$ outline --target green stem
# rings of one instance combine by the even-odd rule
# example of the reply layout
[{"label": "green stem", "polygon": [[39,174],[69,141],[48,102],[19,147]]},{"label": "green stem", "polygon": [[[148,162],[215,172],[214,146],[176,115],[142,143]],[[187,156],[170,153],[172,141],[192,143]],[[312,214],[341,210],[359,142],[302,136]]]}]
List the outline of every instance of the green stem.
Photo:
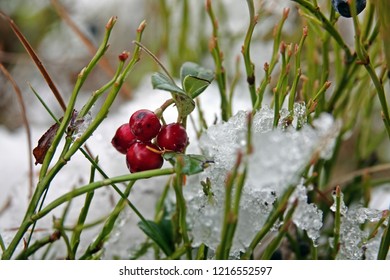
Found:
[{"label": "green stem", "polygon": [[320,10],[318,6],[316,6],[309,2],[304,0],[291,0],[295,2],[296,2],[300,5],[306,9],[320,21],[324,29],[331,35],[344,51],[345,53],[347,63],[349,63],[353,57],[351,52],[348,46],[344,41],[342,37],[338,31],[337,31],[333,25],[325,16]]},{"label": "green stem", "polygon": [[[356,9],[351,9],[351,12],[353,20],[355,32],[355,48],[359,59],[363,64],[369,75],[377,91],[378,96],[382,109],[382,115],[385,127],[388,134],[390,140],[390,116],[384,88],[373,67],[371,64],[367,51],[362,41],[361,30],[359,20],[356,13],[357,13]],[[351,6],[354,7],[356,6],[356,0],[352,0]]]},{"label": "green stem", "polygon": [[58,231],[57,231],[52,234],[41,239],[36,241],[36,242],[26,249],[21,252],[16,258],[16,259],[20,260],[24,260],[28,258],[28,256],[30,256],[46,245],[54,242],[60,238],[61,236],[60,232]]},{"label": "green stem", "polygon": [[0,247],[3,252],[6,250],[6,249],[2,236],[0,232]]},{"label": "green stem", "polygon": [[90,184],[80,187],[57,198],[36,214],[30,216],[22,222],[18,230],[10,244],[3,254],[2,259],[10,259],[12,255],[27,229],[37,220],[38,220],[50,213],[54,209],[66,202],[76,197],[87,193],[103,187],[117,183],[125,182],[135,180],[144,179],[157,176],[163,176],[175,173],[173,168],[167,168],[165,169],[161,169],[151,170],[135,173],[114,177],[100,181],[94,182]]},{"label": "green stem", "polygon": [[283,238],[286,234],[290,225],[291,225],[292,221],[292,216],[298,204],[298,201],[296,200],[287,213],[284,219],[283,220],[283,224],[279,230],[279,232],[276,238],[271,241],[269,245],[268,245],[261,258],[263,260],[270,260],[273,254],[279,246]]},{"label": "green stem", "polygon": [[279,204],[277,208],[271,213],[267,221],[261,230],[257,233],[244,254],[241,259],[250,259],[256,247],[270,230],[276,221],[278,219],[282,216],[287,206],[288,200],[294,190],[294,186],[290,186],[285,192],[281,199]]},{"label": "green stem", "polygon": [[188,234],[186,218],[187,214],[186,207],[186,202],[183,193],[183,179],[182,168],[183,164],[179,157],[176,164],[175,172],[176,174],[173,185],[175,191],[178,214],[179,228],[179,232],[181,233],[186,251],[187,259],[192,259],[192,251],[191,242]]},{"label": "green stem", "polygon": [[89,99],[80,111],[78,115],[78,119],[82,118],[87,114],[104,92],[106,92],[109,88],[113,86],[119,75],[123,69],[124,65],[124,61],[120,60],[118,67],[114,76],[108,83],[104,85],[99,89],[93,92]]},{"label": "green stem", "polygon": [[275,30],[274,31],[274,38],[273,51],[270,63],[265,63],[264,66],[265,76],[260,85],[257,91],[257,98],[255,103],[253,107],[254,107],[253,112],[261,108],[265,90],[268,84],[270,83],[271,75],[278,61],[282,30],[285,22],[288,19],[289,9],[284,9],[282,17]]},{"label": "green stem", "polygon": [[226,181],[225,190],[225,194],[224,211],[222,227],[221,234],[221,241],[217,248],[216,253],[216,259],[222,260],[228,258],[229,254],[231,240],[229,240],[232,236],[231,232],[231,228],[237,221],[237,216],[233,213],[232,206],[232,200],[234,183],[238,176],[238,171],[241,164],[242,158],[242,153],[238,152],[236,162],[234,166],[232,171],[228,173]]},{"label": "green stem", "polygon": [[218,41],[218,23],[211,5],[211,0],[206,0],[206,9],[211,21],[213,30],[213,34],[209,44],[209,49],[211,53],[215,63],[216,67],[215,71],[216,79],[219,89],[221,100],[221,104],[222,120],[227,121],[230,117],[232,113],[231,105],[229,102],[226,90],[226,75],[225,70],[222,64],[223,60],[223,54],[220,49]]},{"label": "green stem", "polygon": [[[94,196],[94,191],[93,191],[86,193],[85,201],[83,207],[80,212],[77,223],[74,230],[73,231],[71,239],[71,251],[74,257],[76,256],[78,245],[79,247],[80,241],[80,237],[88,214],[92,200]],[[89,184],[95,181],[95,173],[96,167],[92,164],[91,169]],[[97,165],[98,159],[96,159],[96,163]],[[70,259],[71,259],[69,255],[68,257]]]},{"label": "green stem", "polygon": [[250,56],[250,45],[252,38],[253,32],[258,20],[258,15],[255,16],[254,4],[253,0],[247,0],[247,3],[249,11],[249,24],[242,48],[242,52],[244,59],[245,67],[247,75],[247,81],[252,102],[252,106],[254,106],[256,101],[255,75],[255,66],[252,62]]},{"label": "green stem", "polygon": [[387,222],[387,226],[383,233],[381,241],[377,259],[380,260],[385,260],[387,256],[389,250],[390,244],[390,215]]},{"label": "green stem", "polygon": [[98,235],[92,243],[88,247],[84,254],[79,259],[89,259],[91,258],[102,249],[104,244],[107,240],[114,227],[116,221],[122,211],[126,205],[127,201],[126,200],[130,193],[130,192],[136,181],[130,181],[124,192],[125,198],[121,198],[116,205],[114,209],[110,215],[107,219],[102,229]]},{"label": "green stem", "polygon": [[308,34],[308,29],[306,25],[303,29],[303,33],[295,52],[295,75],[290,93],[288,107],[290,114],[294,114],[294,104],[296,96],[298,84],[299,80],[301,76],[301,64],[300,66],[301,60],[301,55],[303,47],[303,45]]},{"label": "green stem", "polygon": [[334,224],[334,231],[333,248],[333,252],[332,256],[334,260],[335,259],[339,250],[340,231],[341,221],[341,190],[339,186],[337,186],[335,191],[336,195],[335,197],[336,201],[335,219]]}]

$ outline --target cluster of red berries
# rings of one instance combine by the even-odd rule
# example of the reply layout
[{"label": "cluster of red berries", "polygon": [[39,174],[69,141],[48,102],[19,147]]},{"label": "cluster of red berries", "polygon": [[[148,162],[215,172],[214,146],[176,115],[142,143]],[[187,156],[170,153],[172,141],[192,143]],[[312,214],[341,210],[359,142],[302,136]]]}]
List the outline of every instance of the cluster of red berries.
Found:
[{"label": "cluster of red berries", "polygon": [[183,152],[188,144],[188,137],[185,128],[179,123],[173,123],[162,126],[159,119],[155,113],[146,109],[141,109],[132,114],[128,123],[122,124],[117,130],[111,142],[114,147],[121,153],[126,155],[127,166],[131,173],[142,171],[161,168],[163,164],[163,159],[162,154],[167,151],[179,152]]}]

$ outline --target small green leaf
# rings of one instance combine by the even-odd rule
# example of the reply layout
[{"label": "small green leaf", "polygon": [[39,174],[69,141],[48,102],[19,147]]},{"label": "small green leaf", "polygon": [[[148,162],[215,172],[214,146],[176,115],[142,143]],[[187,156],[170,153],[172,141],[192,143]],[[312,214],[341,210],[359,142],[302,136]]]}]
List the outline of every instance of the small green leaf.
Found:
[{"label": "small green leaf", "polygon": [[195,103],[191,97],[189,96],[180,88],[174,83],[168,77],[161,73],[156,73],[152,75],[152,84],[154,89],[159,89],[171,92],[173,98],[177,107],[180,117],[183,118],[190,114],[195,108]]},{"label": "small green leaf", "polygon": [[158,224],[153,221],[148,220],[146,225],[146,223],[142,221],[141,220],[138,224],[139,228],[150,238],[161,248],[166,255],[166,256],[170,256],[174,251],[174,246],[171,236],[172,238],[172,232],[171,227],[170,225],[169,227],[167,222],[163,222],[159,224]]},{"label": "small green leaf", "polygon": [[213,162],[213,161],[203,155],[188,154],[184,154],[171,152],[168,152],[164,153],[163,157],[167,160],[173,165],[175,165],[178,160],[181,160],[182,166],[181,172],[186,175],[191,175],[199,173],[204,171],[209,165],[209,164]]},{"label": "small green leaf", "polygon": [[187,94],[193,98],[194,98],[201,94],[210,84],[210,82],[206,80],[205,80],[192,76],[189,75],[185,77],[183,81],[183,87]]},{"label": "small green leaf", "polygon": [[207,88],[214,78],[214,73],[210,70],[202,67],[195,63],[191,62],[186,62],[181,66],[180,76],[182,83],[183,88],[186,93],[193,98],[197,97],[201,93]]},{"label": "small green leaf", "polygon": [[152,76],[152,85],[154,89],[159,89],[171,92],[174,93],[172,92],[180,93],[185,95],[185,92],[180,88],[172,81],[166,76],[164,74],[160,73],[154,73]]},{"label": "small green leaf", "polygon": [[180,76],[182,83],[187,76],[191,76],[203,80],[207,81],[210,83],[214,78],[214,74],[211,70],[204,68],[197,64],[192,62],[185,62],[182,66],[180,70]]}]

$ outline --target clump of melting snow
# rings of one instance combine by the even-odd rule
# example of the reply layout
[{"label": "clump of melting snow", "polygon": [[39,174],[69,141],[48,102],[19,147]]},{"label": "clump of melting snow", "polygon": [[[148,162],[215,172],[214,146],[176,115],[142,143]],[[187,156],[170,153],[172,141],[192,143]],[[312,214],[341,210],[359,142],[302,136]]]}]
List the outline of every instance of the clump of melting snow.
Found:
[{"label": "clump of melting snow", "polygon": [[[381,235],[382,237],[381,230],[376,235],[376,236],[368,240],[370,232],[361,228],[361,226],[367,222],[378,222],[383,216],[383,212],[380,210],[357,206],[349,208],[344,204],[343,198],[341,195],[341,211],[340,240],[340,246],[338,254],[336,258],[339,259],[355,260],[368,259],[377,259],[378,250],[379,250]],[[333,193],[334,203],[331,207],[332,212],[336,210],[336,201],[335,196]],[[330,244],[333,245],[333,238],[330,238]]]},{"label": "clump of melting snow", "polygon": [[308,203],[307,188],[303,184],[299,184],[290,199],[290,201],[298,200],[297,208],[295,210],[292,218],[295,225],[299,228],[307,232],[308,237],[312,239],[315,246],[318,245],[317,241],[320,236],[320,230],[322,226],[322,219],[323,213],[317,207],[314,203]]},{"label": "clump of melting snow", "polygon": [[[281,116],[278,128],[274,129],[273,125],[274,111],[266,106],[260,110],[254,115],[252,141],[253,151],[248,160],[249,165],[247,177],[241,197],[238,224],[232,248],[232,254],[236,254],[247,247],[255,235],[264,224],[271,210],[276,199],[292,184],[298,184],[303,170],[313,157],[328,157],[333,148],[335,137],[338,135],[340,124],[327,114],[321,115],[317,120],[313,122],[313,126],[303,123],[303,116],[306,111],[303,104],[295,104],[295,122],[286,128],[284,118],[288,116],[288,111],[281,111]],[[234,165],[239,150],[244,149],[246,144],[245,140],[247,127],[247,112],[241,111],[227,121],[210,127],[200,139],[200,147],[204,153],[212,158],[215,163],[204,172],[196,176],[190,176],[185,191],[185,196],[188,202],[188,216],[195,246],[205,243],[210,249],[215,249],[220,241],[222,218],[224,207],[226,177]],[[295,193],[299,200],[298,210],[294,217],[294,222],[301,228],[307,231],[310,237],[315,241],[319,235],[318,231],[322,224],[322,214],[314,205],[306,203],[307,197],[302,193]],[[204,194],[200,182],[209,178],[213,195],[212,200]],[[295,127],[298,123],[301,127],[298,131]],[[309,218],[302,213],[311,213]]]}]

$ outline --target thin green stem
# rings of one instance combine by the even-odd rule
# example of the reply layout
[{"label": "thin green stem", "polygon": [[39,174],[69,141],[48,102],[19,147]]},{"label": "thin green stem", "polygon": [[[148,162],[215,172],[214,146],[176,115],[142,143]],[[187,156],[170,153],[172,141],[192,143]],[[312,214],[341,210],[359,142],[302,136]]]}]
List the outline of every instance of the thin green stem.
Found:
[{"label": "thin green stem", "polygon": [[380,260],[384,260],[388,257],[387,256],[390,246],[390,215],[387,222],[387,226],[384,231],[382,236],[379,250],[377,259]]},{"label": "thin green stem", "polygon": [[50,203],[44,208],[36,214],[30,216],[22,222],[18,230],[10,244],[3,254],[2,259],[10,259],[12,255],[27,229],[37,220],[38,220],[50,213],[54,209],[72,199],[79,196],[103,187],[111,185],[117,183],[125,182],[135,180],[144,179],[157,176],[163,176],[175,173],[173,168],[167,168],[165,169],[151,170],[119,176],[91,183],[78,188],[59,197]]},{"label": "thin green stem", "polygon": [[6,249],[3,239],[1,233],[0,234],[0,249],[4,252]]},{"label": "thin green stem", "polygon": [[[77,223],[71,237],[71,251],[73,256],[75,257],[77,252],[78,247],[80,243],[80,237],[88,214],[92,200],[94,196],[94,191],[93,191],[86,193],[85,201],[83,207],[80,212]],[[92,164],[91,169],[89,184],[95,181],[95,173],[96,167]],[[98,159],[97,158],[95,161],[96,165],[98,161]],[[71,259],[69,255],[68,257],[70,259]]]},{"label": "thin green stem", "polygon": [[296,200],[291,207],[287,213],[283,220],[283,224],[279,230],[279,232],[275,239],[273,239],[267,247],[262,256],[261,259],[265,260],[269,260],[272,256],[279,246],[283,238],[286,234],[290,225],[291,225],[292,221],[292,217],[295,210],[298,204],[298,201]]},{"label": "thin green stem", "polygon": [[278,61],[279,57],[279,53],[281,41],[281,37],[282,31],[284,24],[288,17],[289,13],[289,9],[284,9],[282,17],[280,21],[276,27],[275,27],[273,36],[274,38],[273,51],[270,63],[265,63],[264,66],[265,76],[257,90],[257,98],[255,103],[253,107],[254,107],[253,111],[259,110],[262,106],[262,103],[266,87],[270,83],[271,75]]},{"label": "thin green stem", "polygon": [[334,228],[333,247],[332,257],[335,259],[339,250],[340,231],[341,221],[341,190],[339,186],[337,186],[335,192],[335,200],[336,206],[335,213]]},{"label": "thin green stem", "polygon": [[176,175],[173,181],[173,185],[176,197],[177,211],[178,211],[179,231],[183,239],[184,246],[186,249],[186,255],[187,259],[192,259],[192,252],[191,243],[188,232],[187,226],[186,215],[187,217],[186,202],[183,193],[183,175],[181,171],[183,164],[179,157],[176,164],[175,171]]},{"label": "thin green stem", "polygon": [[271,213],[267,221],[260,231],[254,237],[246,251],[242,257],[242,259],[250,259],[256,247],[270,230],[274,224],[283,214],[287,206],[288,200],[294,190],[294,186],[290,186],[285,192],[281,198],[279,204],[275,210]]},{"label": "thin green stem", "polygon": [[242,153],[238,152],[236,162],[231,172],[229,172],[226,179],[225,192],[224,210],[222,227],[221,234],[221,239],[220,243],[217,248],[216,253],[216,259],[222,260],[227,259],[229,255],[230,245],[232,237],[231,227],[237,222],[237,216],[233,212],[232,207],[233,189],[235,181],[239,177],[238,173],[242,160]]},{"label": "thin green stem", "polygon": [[20,260],[24,260],[26,259],[33,254],[43,247],[56,241],[61,237],[61,233],[59,231],[55,231],[54,233],[43,238],[37,241],[29,247],[22,251],[16,258],[16,259]]},{"label": "thin green stem", "polygon": [[244,59],[245,67],[247,75],[247,81],[249,89],[251,99],[252,103],[252,106],[254,106],[256,101],[256,96],[255,73],[255,66],[252,62],[250,56],[250,44],[252,40],[252,35],[258,19],[258,15],[255,15],[255,11],[254,4],[253,0],[247,0],[247,2],[249,13],[249,23],[247,31],[242,48],[242,52]]},{"label": "thin green stem", "polygon": [[129,196],[130,192],[136,181],[130,181],[125,190],[124,193],[125,198],[121,198],[118,202],[108,218],[107,219],[102,229],[98,235],[92,243],[88,247],[85,252],[79,259],[90,259],[103,248],[104,243],[106,242],[110,235],[114,227],[115,223],[125,206],[127,202],[127,197]]},{"label": "thin green stem", "polygon": [[320,10],[318,6],[316,6],[309,2],[304,0],[291,0],[295,2],[296,2],[300,5],[306,9],[313,15],[321,22],[323,28],[331,35],[344,51],[345,53],[347,63],[349,63],[353,57],[351,52],[348,46],[344,41],[342,37],[338,31],[337,31],[333,25],[325,16]]},{"label": "thin green stem", "polygon": [[306,25],[303,29],[303,33],[299,43],[296,48],[295,51],[295,75],[290,93],[288,107],[290,114],[294,114],[294,104],[297,92],[298,83],[301,76],[301,55],[303,47],[303,45],[308,34],[308,29]]},{"label": "thin green stem", "polygon": [[231,105],[229,102],[226,90],[226,75],[225,70],[223,66],[223,54],[220,48],[218,40],[218,23],[211,5],[211,0],[206,0],[206,10],[208,14],[212,24],[213,34],[210,40],[209,45],[209,49],[211,53],[215,63],[215,71],[216,79],[219,89],[221,101],[221,106],[222,120],[227,121],[230,117],[232,113],[231,110],[232,110]]},{"label": "thin green stem", "polygon": [[119,75],[123,69],[124,65],[124,61],[120,60],[118,67],[114,76],[108,83],[104,85],[99,89],[93,92],[89,99],[83,107],[78,114],[78,119],[83,118],[87,114],[104,92],[106,92],[109,88],[113,86]]}]

